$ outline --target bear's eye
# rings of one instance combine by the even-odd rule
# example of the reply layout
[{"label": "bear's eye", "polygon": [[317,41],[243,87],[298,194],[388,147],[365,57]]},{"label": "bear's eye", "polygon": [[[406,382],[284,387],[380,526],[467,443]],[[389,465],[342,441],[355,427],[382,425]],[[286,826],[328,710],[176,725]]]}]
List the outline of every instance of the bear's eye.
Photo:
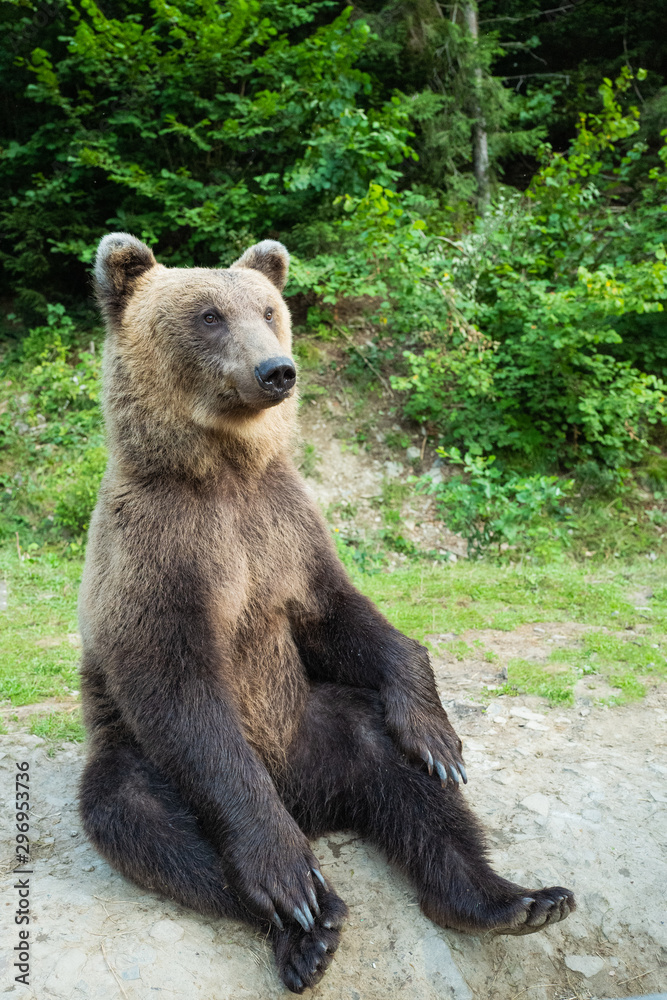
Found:
[{"label": "bear's eye", "polygon": [[273,317],[273,309],[269,306],[265,311],[264,317],[267,322],[271,321]]},{"label": "bear's eye", "polygon": [[208,325],[213,325],[219,322],[218,317],[214,312],[207,312],[203,317],[204,323]]}]

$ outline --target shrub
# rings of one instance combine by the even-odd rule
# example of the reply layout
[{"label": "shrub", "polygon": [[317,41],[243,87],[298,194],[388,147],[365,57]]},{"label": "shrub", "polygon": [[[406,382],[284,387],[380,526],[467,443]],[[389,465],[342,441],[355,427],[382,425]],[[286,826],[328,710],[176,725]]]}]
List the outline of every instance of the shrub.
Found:
[{"label": "shrub", "polygon": [[503,472],[496,462],[495,456],[474,456],[468,453],[462,456],[456,448],[447,453],[440,449],[441,456],[462,467],[462,473],[436,485],[428,475],[419,480],[419,488],[435,495],[437,507],[447,525],[453,530],[462,534],[468,541],[469,554],[475,557],[482,555],[493,546],[499,551],[509,546],[514,551],[532,550],[539,555],[550,553],[559,545],[568,544],[568,526],[571,509],[565,502],[574,485],[573,480],[563,481],[554,476],[538,475],[523,476],[510,472]]},{"label": "shrub", "polygon": [[87,533],[91,515],[95,506],[100,483],[106,466],[107,457],[106,448],[96,447],[86,451],[81,459],[68,469],[69,482],[57,500],[54,512],[54,522],[76,537]]}]

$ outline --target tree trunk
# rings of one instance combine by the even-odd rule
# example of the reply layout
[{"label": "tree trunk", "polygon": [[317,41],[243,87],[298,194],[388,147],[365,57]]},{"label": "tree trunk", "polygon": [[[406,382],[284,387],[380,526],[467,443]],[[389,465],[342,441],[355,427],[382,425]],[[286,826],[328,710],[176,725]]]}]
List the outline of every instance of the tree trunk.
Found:
[{"label": "tree trunk", "polygon": [[[477,201],[480,214],[484,213],[488,206],[490,198],[489,166],[487,132],[482,107],[482,70],[478,63],[474,68],[473,81],[473,113],[475,121],[473,127],[473,162],[474,172],[477,183]],[[467,0],[463,5],[463,13],[466,25],[473,40],[476,50],[478,37],[477,9],[474,0]]]}]

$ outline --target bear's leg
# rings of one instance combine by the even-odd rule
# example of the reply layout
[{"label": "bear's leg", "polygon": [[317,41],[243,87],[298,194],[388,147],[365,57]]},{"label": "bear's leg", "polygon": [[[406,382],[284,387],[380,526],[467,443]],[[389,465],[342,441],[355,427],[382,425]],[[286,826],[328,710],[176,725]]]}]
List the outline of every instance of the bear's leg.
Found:
[{"label": "bear's leg", "polygon": [[129,741],[103,743],[99,738],[84,770],[80,785],[80,812],[85,832],[101,855],[123,875],[143,888],[157,892],[182,905],[208,916],[228,916],[238,919],[252,919],[246,909],[232,895],[226,886],[221,860],[210,843],[202,834],[196,819],[177,792],[143,756],[140,750]]},{"label": "bear's leg", "polygon": [[386,730],[382,703],[375,692],[326,684],[314,686],[306,720],[292,749],[290,775],[283,791],[283,800],[307,835],[316,835],[327,829],[351,829],[382,847],[390,859],[408,873],[418,890],[423,911],[439,925],[473,933],[488,930],[518,934],[529,933],[565,918],[576,907],[572,893],[563,887],[529,890],[509,882],[494,872],[487,861],[483,832],[460,790],[449,783],[444,789],[426,770],[417,768],[400,753]]},{"label": "bear's leg", "polygon": [[164,779],[129,738],[105,742],[98,734],[80,783],[80,810],[85,831],[99,852],[116,870],[135,883],[207,916],[228,917],[244,921],[265,932],[272,942],[281,979],[290,990],[299,994],[320,980],[330,963],[339,944],[341,927],[347,914],[346,906],[329,887],[316,882],[318,916],[312,930],[306,933],[297,925],[278,928],[253,914],[228,887],[221,858],[211,843],[202,833],[196,819],[175,788]]}]

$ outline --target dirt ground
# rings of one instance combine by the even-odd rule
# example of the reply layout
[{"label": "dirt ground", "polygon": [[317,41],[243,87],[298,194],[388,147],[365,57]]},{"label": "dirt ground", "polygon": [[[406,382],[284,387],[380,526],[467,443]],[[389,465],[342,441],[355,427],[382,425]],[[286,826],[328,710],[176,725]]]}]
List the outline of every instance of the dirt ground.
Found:
[{"label": "dirt ground", "polygon": [[[581,1000],[654,994],[667,989],[667,689],[652,687],[644,701],[625,708],[598,708],[583,685],[574,708],[550,709],[537,697],[497,698],[486,711],[476,699],[510,655],[538,658],[553,640],[575,639],[584,626],[544,623],[507,632],[476,633],[499,656],[496,664],[460,662],[444,650],[433,657],[442,700],[463,741],[470,782],[464,792],[488,828],[493,863],[503,874],[530,888],[560,883],[575,891],[579,909],[562,924],[524,938],[464,935],[439,929],[421,914],[410,884],[373,849],[348,832],[322,838],[314,844],[324,872],[350,906],[350,918],[333,965],[319,986],[308,995],[336,1000],[449,1000]],[[33,1000],[145,1000],[155,997],[213,1000],[269,1000],[290,995],[279,984],[269,946],[244,925],[201,918],[125,882],[102,861],[84,839],[77,814],[76,791],[84,749],[69,743],[49,758],[44,740],[18,732],[0,738],[0,832],[3,851],[1,991]],[[321,481],[312,485],[323,505],[355,500],[359,520],[372,526],[376,513],[368,499],[379,492],[384,476],[406,477],[410,463],[387,468],[389,458],[346,453],[320,420],[313,419],[306,435],[319,449]],[[14,983],[14,946],[18,944],[16,876],[10,870],[15,832],[11,813],[17,761],[30,761],[33,860],[30,887],[31,986]],[[441,531],[426,498],[419,498],[405,515],[415,544],[464,553],[462,541]],[[453,636],[431,636],[433,647]]]},{"label": "dirt ground", "polygon": [[[561,883],[575,890],[579,910],[560,925],[528,937],[466,936],[437,928],[421,914],[409,883],[374,850],[349,833],[325,837],[314,845],[323,870],[349,904],[350,916],[335,962],[312,996],[354,1000],[389,1000],[394,997],[514,1000],[518,996],[548,1000],[555,998],[623,997],[667,990],[667,852],[667,694],[656,689],[639,705],[621,709],[583,708],[547,710],[533,698],[498,698],[487,713],[473,705],[476,682],[466,679],[462,663],[436,662],[442,697],[463,740],[470,781],[465,793],[488,827],[494,863],[502,873],[529,887]],[[158,996],[226,1000],[247,997],[262,1000],[288,995],[277,980],[269,947],[247,927],[226,921],[208,921],[132,886],[108,868],[84,840],[76,810],[76,785],[84,752],[72,744],[49,758],[42,739],[16,734],[0,738],[4,860],[9,861],[13,834],[10,821],[15,761],[29,760],[32,778],[34,865],[30,878],[32,962],[31,987],[15,986],[22,996],[33,998],[135,1000]],[[18,939],[13,917],[17,902],[16,877],[9,873],[2,878],[3,947],[1,979],[5,992],[14,992],[11,950]]]}]

